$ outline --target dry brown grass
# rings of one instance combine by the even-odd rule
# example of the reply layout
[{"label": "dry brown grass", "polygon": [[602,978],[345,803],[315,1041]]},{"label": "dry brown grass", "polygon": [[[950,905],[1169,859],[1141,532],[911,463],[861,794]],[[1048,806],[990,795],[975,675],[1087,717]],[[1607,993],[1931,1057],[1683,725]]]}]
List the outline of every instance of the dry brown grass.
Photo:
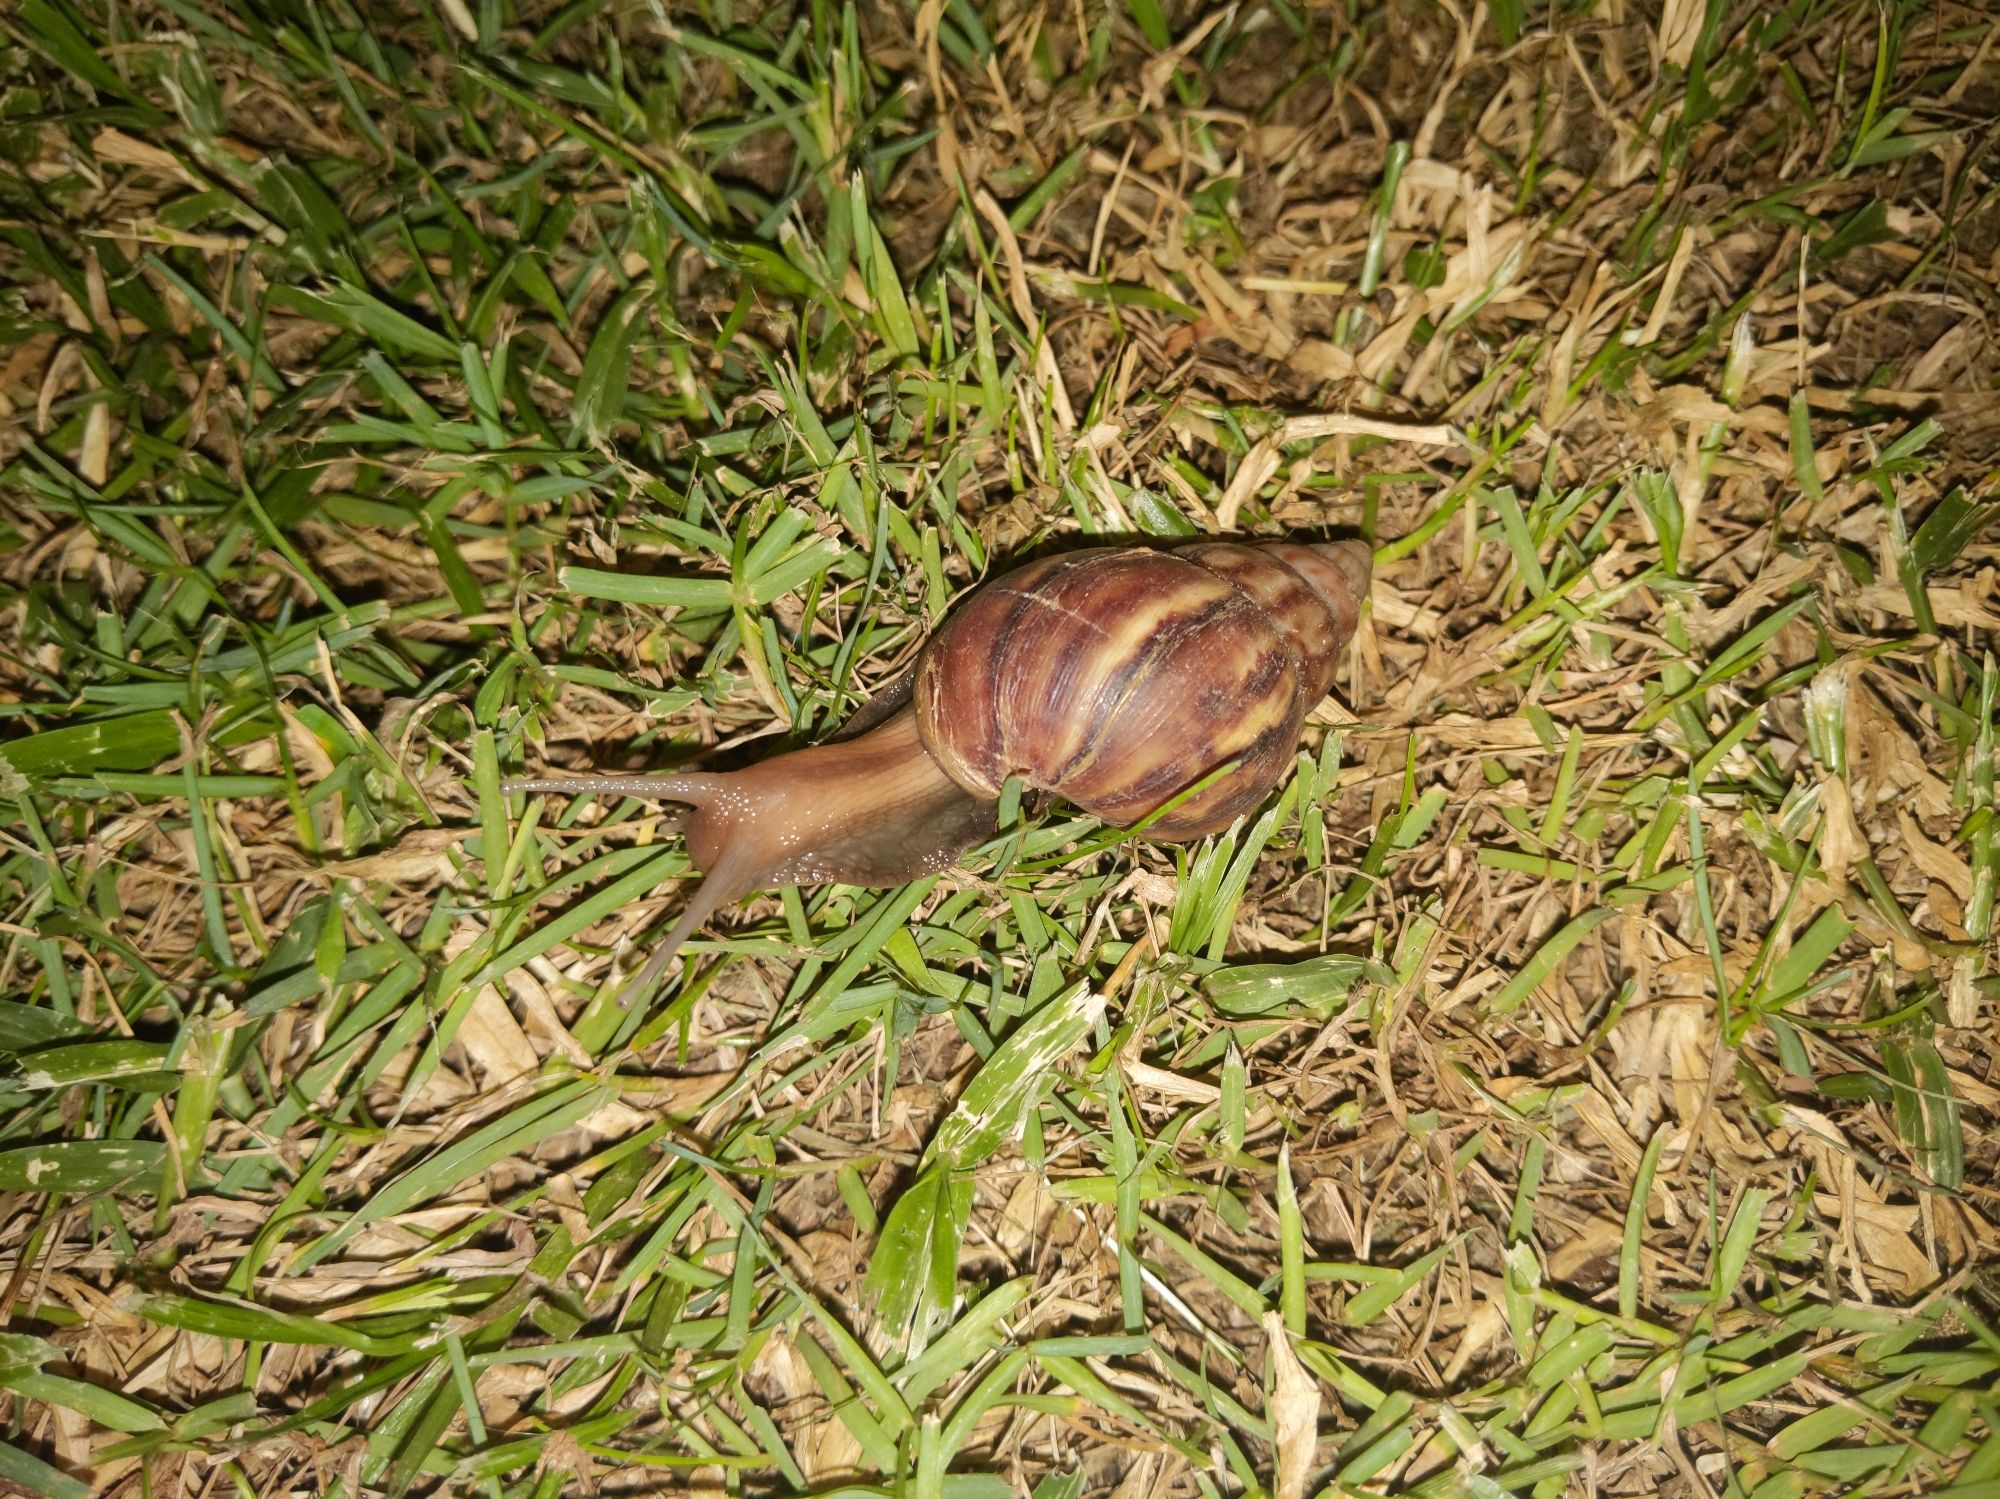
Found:
[{"label": "dry brown grass", "polygon": [[[11,348],[0,360],[9,713],[4,1042],[21,1058],[0,1155],[12,1481],[116,1493],[814,1493],[849,1481],[917,1494],[1074,1493],[1987,1494],[2000,1475],[1995,1409],[1994,648],[2000,303],[2000,42],[1977,6],[1730,8],[1606,1],[1577,11],[1441,6],[1240,10],[1127,12],[998,7],[984,48],[943,4],[819,14],[523,9],[322,15],[326,29],[214,1],[78,10],[115,88],[74,58],[51,8],[0,20]],[[1080,857],[1081,824],[1051,820],[1031,871],[972,870],[910,895],[768,896],[721,921],[677,983],[628,1014],[613,977],[679,907],[685,869],[651,813],[582,805],[511,845],[500,766],[604,767],[809,738],[904,662],[955,591],[1005,560],[1095,534],[1364,532],[1379,548],[1372,609],[1279,820],[1183,858],[1139,843]],[[1052,994],[1105,998],[1018,1113],[1028,1133],[941,1167],[935,1140]],[[915,1214],[958,1266],[927,1356],[881,1322],[863,1281],[921,1274],[876,1220],[948,1179],[970,1198]],[[763,609],[711,609],[694,578],[751,580],[741,549],[795,512],[827,555]],[[1226,985],[1249,963],[1295,964],[1268,1016],[1230,1012]],[[564,565],[660,580],[640,602],[570,574]],[[1268,841],[1237,903],[1203,882]],[[46,737],[112,708],[130,712],[89,742]],[[604,331],[637,284],[632,350]]]}]

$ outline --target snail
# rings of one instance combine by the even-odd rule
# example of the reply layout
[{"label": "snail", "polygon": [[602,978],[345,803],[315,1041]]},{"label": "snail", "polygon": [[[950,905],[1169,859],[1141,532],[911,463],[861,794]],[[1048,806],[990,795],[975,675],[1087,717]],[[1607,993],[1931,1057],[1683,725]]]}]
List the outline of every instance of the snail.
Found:
[{"label": "snail", "polygon": [[502,783],[506,792],[666,798],[692,806],[686,850],[705,881],[638,978],[635,994],[655,980],[687,937],[718,908],[761,887],[829,882],[888,887],[941,871],[995,831],[997,802],[1009,777],[1119,827],[1159,814],[1144,830],[1150,838],[1183,842],[1223,830],[1272,791],[1291,762],[1306,715],[1328,692],[1369,584],[1371,554],[1361,542],[1322,544],[1206,542],[1173,550],[1105,547],[1036,560],[975,589],[926,644],[901,688],[867,706],[835,739],[732,772],[523,779]]}]

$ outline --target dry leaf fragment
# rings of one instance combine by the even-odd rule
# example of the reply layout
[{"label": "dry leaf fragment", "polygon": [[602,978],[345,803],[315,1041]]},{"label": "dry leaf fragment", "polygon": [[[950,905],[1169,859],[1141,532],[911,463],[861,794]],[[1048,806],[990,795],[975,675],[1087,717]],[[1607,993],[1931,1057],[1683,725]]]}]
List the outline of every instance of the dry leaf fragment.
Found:
[{"label": "dry leaf fragment", "polygon": [[1680,69],[1687,68],[1699,39],[1704,19],[1704,7],[1700,0],[1669,0],[1663,9],[1657,33],[1659,49],[1663,60]]},{"label": "dry leaf fragment", "polygon": [[100,160],[152,170],[167,175],[193,181],[179,159],[169,151],[114,128],[108,128],[98,132],[92,141],[92,152]]},{"label": "dry leaf fragment", "polygon": [[453,25],[468,41],[476,42],[478,38],[478,27],[464,0],[440,0],[440,7]]},{"label": "dry leaf fragment", "polygon": [[1870,848],[1855,819],[1848,789],[1844,781],[1829,777],[1822,781],[1820,801],[1824,822],[1819,851],[1821,864],[1829,881],[1838,887],[1845,884],[1849,870],[1856,861],[1868,857]]},{"label": "dry leaf fragment", "polygon": [[1281,1315],[1269,1311],[1263,1319],[1276,1382],[1270,1404],[1277,1456],[1276,1493],[1279,1499],[1302,1499],[1314,1461],[1321,1396],[1318,1382],[1303,1366],[1292,1349]]},{"label": "dry leaf fragment", "polygon": [[1122,1065],[1127,1078],[1134,1086],[1152,1091],[1168,1097],[1203,1105],[1215,1102],[1220,1098],[1220,1089],[1214,1084],[1137,1061],[1128,1061]]},{"label": "dry leaf fragment", "polygon": [[455,1038],[480,1071],[482,1084],[490,1089],[538,1071],[541,1060],[515,1017],[492,984],[478,990]]},{"label": "dry leaf fragment", "polygon": [[1932,879],[1946,886],[1962,903],[1972,900],[1973,884],[1971,872],[1965,860],[1945,845],[1930,841],[1918,827],[1905,808],[1898,806],[1897,814],[1903,847],[1917,867]]}]

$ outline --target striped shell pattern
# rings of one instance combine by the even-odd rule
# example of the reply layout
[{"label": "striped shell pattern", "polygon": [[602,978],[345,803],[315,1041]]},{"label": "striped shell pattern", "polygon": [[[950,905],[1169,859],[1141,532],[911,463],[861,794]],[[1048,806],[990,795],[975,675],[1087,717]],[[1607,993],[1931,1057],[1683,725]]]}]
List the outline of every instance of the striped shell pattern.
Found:
[{"label": "striped shell pattern", "polygon": [[1369,551],[1357,542],[1321,545],[1208,543],[1175,550],[1101,549],[1065,554],[1029,564],[976,591],[948,621],[920,658],[914,690],[919,736],[949,775],[977,797],[994,798],[1011,774],[1113,825],[1135,823],[1223,767],[1234,767],[1148,826],[1149,837],[1181,841],[1220,831],[1270,793],[1292,760],[1305,716],[1331,687],[1340,651],[1351,637],[1368,575]]}]

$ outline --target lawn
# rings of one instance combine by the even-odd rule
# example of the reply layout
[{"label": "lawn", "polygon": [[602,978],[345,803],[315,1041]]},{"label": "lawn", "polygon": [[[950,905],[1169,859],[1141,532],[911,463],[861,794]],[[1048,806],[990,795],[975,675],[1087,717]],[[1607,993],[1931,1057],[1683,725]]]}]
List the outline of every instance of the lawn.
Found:
[{"label": "lawn", "polygon": [[[1244,0],[1239,5],[791,0],[13,0],[0,19],[0,1492],[52,1495],[1079,1495],[2000,1496],[2000,970],[1995,941],[2000,499],[2000,23],[1988,5],[1841,0]],[[505,777],[747,763],[824,738],[905,666],[967,588],[1035,554],[1216,535],[1366,539],[1376,575],[1361,627],[1278,792],[1226,834],[1180,848],[1006,797],[1000,836],[953,871],[900,888],[765,892],[716,914],[661,983],[631,983],[692,888],[673,810],[648,801],[507,795]]]}]

